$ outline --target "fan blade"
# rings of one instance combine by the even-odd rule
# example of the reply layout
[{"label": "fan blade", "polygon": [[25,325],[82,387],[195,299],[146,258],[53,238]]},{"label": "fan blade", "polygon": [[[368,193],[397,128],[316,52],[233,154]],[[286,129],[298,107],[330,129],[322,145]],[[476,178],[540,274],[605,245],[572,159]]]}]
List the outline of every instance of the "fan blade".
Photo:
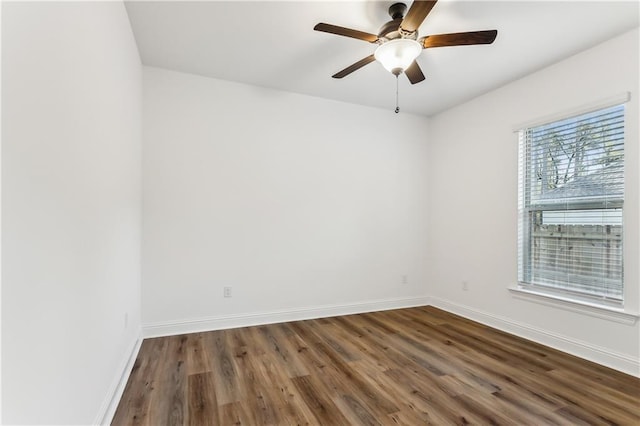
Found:
[{"label": "fan blade", "polygon": [[425,77],[421,69],[415,60],[404,72],[408,78],[412,85],[423,81]]},{"label": "fan blade", "polygon": [[344,36],[366,41],[372,43],[378,42],[378,36],[373,34],[360,31],[343,27],[333,25],[324,23],[318,23],[314,28],[314,30]]},{"label": "fan blade", "polygon": [[435,5],[438,0],[429,1],[415,0],[412,4],[403,20],[400,25],[400,28],[408,32],[412,32],[416,31],[430,12]]},{"label": "fan blade", "polygon": [[480,31],[457,33],[443,34],[426,36],[422,40],[422,44],[424,48],[442,47],[464,45],[491,44],[495,39],[497,35],[497,30],[488,30],[484,31]]},{"label": "fan blade", "polygon": [[332,77],[338,79],[342,78],[357,70],[366,65],[376,60],[373,54],[368,56],[353,64],[339,72],[333,75]]}]

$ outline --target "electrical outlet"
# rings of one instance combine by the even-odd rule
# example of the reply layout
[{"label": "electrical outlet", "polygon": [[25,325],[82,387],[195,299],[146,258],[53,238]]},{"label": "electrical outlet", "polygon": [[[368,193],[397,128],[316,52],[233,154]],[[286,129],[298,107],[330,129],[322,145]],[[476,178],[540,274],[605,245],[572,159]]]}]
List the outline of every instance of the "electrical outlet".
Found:
[{"label": "electrical outlet", "polygon": [[128,326],[128,313],[127,311],[124,315],[124,328],[127,328]]},{"label": "electrical outlet", "polygon": [[407,275],[403,275],[402,278],[402,284],[408,284],[408,277]]},{"label": "electrical outlet", "polygon": [[464,291],[468,291],[469,289],[469,285],[468,281],[462,281],[462,290]]},{"label": "electrical outlet", "polygon": [[224,287],[224,291],[223,294],[225,298],[229,298],[232,297],[232,287]]}]

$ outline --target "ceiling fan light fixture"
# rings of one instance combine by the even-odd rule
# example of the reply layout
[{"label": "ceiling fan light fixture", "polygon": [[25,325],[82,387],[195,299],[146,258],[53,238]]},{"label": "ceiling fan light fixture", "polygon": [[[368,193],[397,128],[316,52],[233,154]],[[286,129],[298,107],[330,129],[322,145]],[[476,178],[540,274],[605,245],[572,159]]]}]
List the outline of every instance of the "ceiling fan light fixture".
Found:
[{"label": "ceiling fan light fixture", "polygon": [[381,44],[376,50],[374,54],[376,60],[382,64],[385,69],[394,74],[397,75],[405,71],[421,53],[422,47],[418,42],[412,39],[404,38],[399,38]]}]

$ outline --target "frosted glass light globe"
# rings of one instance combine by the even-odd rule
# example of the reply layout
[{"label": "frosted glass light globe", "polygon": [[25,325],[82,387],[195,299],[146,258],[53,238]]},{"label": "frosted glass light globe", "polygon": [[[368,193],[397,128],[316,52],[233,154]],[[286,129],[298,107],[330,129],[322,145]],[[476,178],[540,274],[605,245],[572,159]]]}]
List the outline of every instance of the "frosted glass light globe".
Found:
[{"label": "frosted glass light globe", "polygon": [[384,43],[377,48],[374,54],[375,59],[381,63],[384,68],[396,75],[406,70],[420,54],[422,50],[422,46],[417,41],[410,39],[395,39]]}]

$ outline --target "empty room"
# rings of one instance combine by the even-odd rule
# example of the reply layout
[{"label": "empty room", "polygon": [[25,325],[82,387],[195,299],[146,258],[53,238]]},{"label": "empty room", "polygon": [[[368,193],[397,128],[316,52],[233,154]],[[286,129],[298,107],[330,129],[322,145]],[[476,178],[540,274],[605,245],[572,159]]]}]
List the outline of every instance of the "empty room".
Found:
[{"label": "empty room", "polygon": [[4,425],[554,425],[640,425],[640,3],[636,1],[113,1],[1,1],[0,280],[0,423]]}]

